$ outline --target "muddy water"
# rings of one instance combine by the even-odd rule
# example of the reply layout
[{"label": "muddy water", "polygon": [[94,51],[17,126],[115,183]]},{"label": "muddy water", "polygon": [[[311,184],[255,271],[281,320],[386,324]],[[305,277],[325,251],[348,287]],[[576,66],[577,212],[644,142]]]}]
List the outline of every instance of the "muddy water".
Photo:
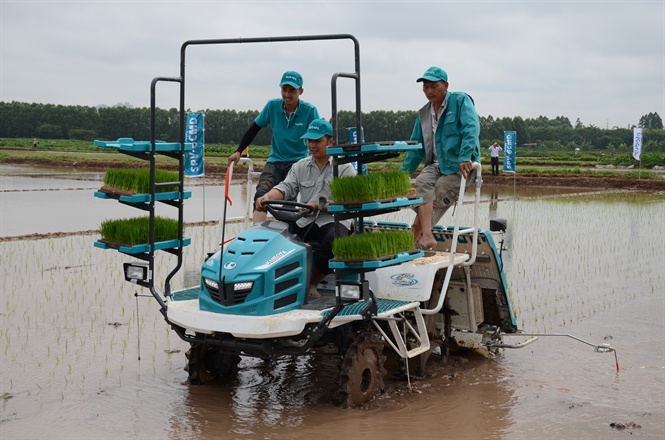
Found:
[{"label": "muddy water", "polygon": [[[571,334],[594,344],[608,343],[617,350],[618,374],[613,353],[594,353],[594,348],[569,338],[545,337],[522,350],[507,350],[495,359],[456,358],[450,363],[430,362],[427,380],[414,380],[410,391],[407,382],[389,377],[387,392],[362,409],[342,410],[331,403],[337,367],[335,359],[322,357],[287,358],[269,362],[244,358],[238,378],[227,383],[199,387],[187,385],[183,369],[187,347],[165,324],[154,301],[122,279],[121,266],[129,258],[116,252],[93,248],[94,235],[0,242],[0,394],[0,437],[9,439],[148,438],[163,439],[262,438],[279,439],[302,438],[464,438],[468,439],[661,438],[665,435],[665,259],[665,196],[621,194],[513,199],[513,188],[488,188],[487,197],[498,201],[483,204],[483,224],[495,216],[509,219],[504,256],[511,297],[520,328],[539,333]],[[188,228],[192,243],[187,249],[185,267],[175,280],[176,287],[192,284],[204,254],[215,247],[221,231],[217,225]],[[170,270],[174,257],[159,255],[160,278]],[[388,215],[389,220],[410,221],[410,211]],[[90,190],[65,191],[83,195],[93,200]],[[49,212],[58,209],[57,203],[44,201]],[[26,199],[39,192],[23,192]],[[2,211],[8,206],[3,194]]]},{"label": "muddy water", "polygon": [[[58,232],[69,233],[78,231],[97,230],[102,220],[117,218],[133,217],[141,214],[136,209],[91,196],[102,186],[103,175],[92,173],[65,174],[61,171],[54,170],[46,176],[27,173],[25,168],[0,166],[0,204],[3,208],[0,212],[0,237],[11,237],[37,233],[42,234]],[[192,197],[186,200],[185,221],[192,222],[219,220],[223,213],[224,188],[218,180],[197,178],[188,180],[186,189],[192,192]],[[244,216],[247,197],[247,185],[234,185],[230,191],[231,205],[227,206],[227,215],[231,217]],[[170,216],[173,209],[158,203],[156,207],[158,215]]]}]

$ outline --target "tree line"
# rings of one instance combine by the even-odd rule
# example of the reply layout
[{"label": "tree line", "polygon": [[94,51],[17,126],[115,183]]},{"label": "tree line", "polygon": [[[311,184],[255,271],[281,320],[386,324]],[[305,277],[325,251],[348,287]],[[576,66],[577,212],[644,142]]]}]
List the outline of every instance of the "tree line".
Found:
[{"label": "tree line", "polygon": [[[0,102],[0,138],[27,138],[95,140],[113,140],[124,137],[145,140],[150,139],[150,108],[69,106],[48,104],[13,102]],[[504,131],[516,131],[517,146],[551,150],[572,150],[631,151],[632,145],[633,129],[621,128],[604,129],[591,125],[586,127],[579,119],[573,125],[567,117],[561,116],[551,119],[544,116],[524,119],[518,116],[514,117],[495,118],[491,116],[480,116],[482,146],[488,145],[495,141],[502,144]],[[362,114],[363,133],[365,142],[377,142],[409,139],[417,115],[416,111],[385,111],[379,110]],[[246,130],[258,114],[258,110],[246,111],[206,109],[202,111],[205,115],[205,143],[237,145]],[[665,152],[665,132],[662,120],[656,112],[641,117],[638,126],[643,128],[643,150],[653,152]],[[167,109],[156,109],[156,139],[172,142],[179,142],[179,114],[177,108]],[[343,110],[338,112],[338,126],[339,143],[349,143],[348,129],[356,125],[355,112]],[[252,145],[270,145],[271,132],[268,128],[260,131]]]}]

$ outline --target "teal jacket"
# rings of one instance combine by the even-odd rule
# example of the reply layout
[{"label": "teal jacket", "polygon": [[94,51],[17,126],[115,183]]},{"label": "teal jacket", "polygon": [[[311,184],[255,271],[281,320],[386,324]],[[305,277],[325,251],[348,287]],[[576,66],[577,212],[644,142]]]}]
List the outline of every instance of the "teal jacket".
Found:
[{"label": "teal jacket", "polygon": [[408,152],[400,170],[413,174],[425,158],[425,165],[433,164],[432,143],[435,146],[441,173],[445,175],[455,174],[460,171],[459,163],[469,161],[480,162],[480,144],[479,140],[480,128],[480,122],[472,98],[464,92],[449,92],[446,94],[447,106],[443,116],[437,125],[437,130],[432,140],[430,112],[431,103],[427,103],[424,107],[419,110],[412,134],[410,139],[417,141],[422,144],[422,148]]}]

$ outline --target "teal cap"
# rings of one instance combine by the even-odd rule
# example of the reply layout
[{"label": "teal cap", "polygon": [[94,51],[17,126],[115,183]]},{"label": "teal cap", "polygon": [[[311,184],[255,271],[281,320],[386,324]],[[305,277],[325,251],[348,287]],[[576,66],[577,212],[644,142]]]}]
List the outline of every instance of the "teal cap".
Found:
[{"label": "teal cap", "polygon": [[303,80],[301,75],[297,72],[293,71],[288,71],[283,74],[280,84],[280,88],[285,85],[289,85],[297,89],[302,88],[303,84]]},{"label": "teal cap", "polygon": [[439,81],[443,81],[448,82],[448,76],[446,72],[440,67],[432,66],[419,78],[418,77],[417,82],[421,82],[425,80],[434,82]]},{"label": "teal cap", "polygon": [[311,139],[316,140],[326,135],[331,137],[333,134],[332,129],[332,125],[324,119],[314,119],[310,124],[308,128],[306,133],[300,139]]}]

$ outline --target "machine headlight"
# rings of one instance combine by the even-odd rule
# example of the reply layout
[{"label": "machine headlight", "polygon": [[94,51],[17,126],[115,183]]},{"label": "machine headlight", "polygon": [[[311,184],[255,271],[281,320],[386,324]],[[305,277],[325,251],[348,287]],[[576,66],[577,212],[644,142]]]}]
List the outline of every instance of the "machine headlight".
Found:
[{"label": "machine headlight", "polygon": [[345,280],[338,282],[337,287],[339,296],[342,300],[353,301],[359,301],[363,299],[369,298],[369,286],[367,280],[359,281],[348,280]]},{"label": "machine headlight", "polygon": [[149,266],[147,262],[133,262],[131,263],[123,263],[123,267],[126,281],[128,281],[135,284],[139,282],[146,282],[149,278]]},{"label": "machine headlight", "polygon": [[234,291],[238,292],[239,291],[248,291],[252,289],[253,287],[254,282],[238,282],[240,283],[235,283],[233,287]]},{"label": "machine headlight", "polygon": [[218,282],[204,277],[203,280],[205,285],[210,288],[216,290],[218,290],[218,286],[219,286]]},{"label": "machine headlight", "polygon": [[355,300],[359,300],[361,296],[361,291],[359,285],[349,285],[343,284],[339,286],[339,293],[341,298],[346,299]]}]

